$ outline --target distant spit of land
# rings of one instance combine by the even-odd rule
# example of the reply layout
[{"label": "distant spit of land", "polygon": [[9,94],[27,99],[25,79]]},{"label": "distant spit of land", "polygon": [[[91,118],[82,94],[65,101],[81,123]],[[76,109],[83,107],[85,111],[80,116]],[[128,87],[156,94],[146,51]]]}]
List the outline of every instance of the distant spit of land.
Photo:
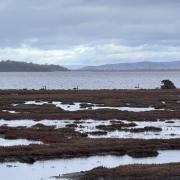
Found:
[{"label": "distant spit of land", "polygon": [[31,63],[21,62],[6,60],[8,61],[0,61],[0,72],[46,72],[63,71],[68,71],[68,69],[62,66],[56,65],[43,65]]}]

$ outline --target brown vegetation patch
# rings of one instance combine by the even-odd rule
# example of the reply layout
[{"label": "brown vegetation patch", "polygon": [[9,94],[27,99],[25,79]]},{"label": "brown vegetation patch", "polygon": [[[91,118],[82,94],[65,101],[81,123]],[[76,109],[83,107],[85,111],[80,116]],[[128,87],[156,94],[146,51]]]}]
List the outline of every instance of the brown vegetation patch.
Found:
[{"label": "brown vegetation patch", "polygon": [[[150,126],[147,126],[143,128],[129,128],[131,129],[127,128],[123,128],[126,127],[134,127],[132,126],[123,126],[120,124],[113,124],[111,125],[100,125],[96,126],[96,128],[101,130],[108,131],[117,131],[115,130],[122,131],[130,132],[134,133],[145,132],[151,131],[152,132],[157,132],[162,131],[162,128]],[[132,125],[134,124],[132,123],[131,123]]]},{"label": "brown vegetation patch", "polygon": [[157,150],[151,149],[146,149],[142,148],[144,149],[138,149],[131,151],[128,152],[128,155],[135,158],[150,157],[158,156],[158,154],[159,154]]},{"label": "brown vegetation patch", "polygon": [[99,179],[108,180],[179,180],[180,178],[180,163],[175,163],[177,164],[173,164],[153,165],[134,165],[120,166],[116,168],[109,169],[101,167],[94,169],[88,172],[83,173],[73,178],[74,177],[70,177],[73,179],[84,180],[101,180]]},{"label": "brown vegetation patch", "polygon": [[81,103],[80,106],[80,108],[86,109],[84,108],[91,109],[94,105],[93,104],[83,103]]},{"label": "brown vegetation patch", "polygon": [[77,128],[79,126],[76,124],[68,124],[67,123],[66,128]]},{"label": "brown vegetation patch", "polygon": [[54,129],[41,126],[38,129],[34,128],[29,128],[19,127],[15,128],[2,126],[4,127],[0,127],[0,135],[8,139],[25,139],[42,141],[45,144],[24,146],[4,147],[0,147],[0,155],[1,153],[0,161],[12,161],[16,160],[23,161],[30,159],[38,160],[49,159],[62,158],[71,157],[86,156],[102,154],[112,154],[121,155],[128,154],[134,157],[142,157],[146,156],[148,157],[156,155],[158,150],[175,149],[180,149],[180,139],[158,140],[152,140],[130,139],[91,139],[87,138],[87,134],[83,134],[76,132],[70,128]]},{"label": "brown vegetation patch", "polygon": [[145,132],[149,132],[149,131],[153,132],[157,132],[162,131],[162,128],[150,126],[147,126],[143,128],[135,128],[129,129],[125,129],[125,131],[133,132],[134,133]]},{"label": "brown vegetation patch", "polygon": [[89,132],[88,134],[95,136],[107,135],[107,132],[105,131],[95,131],[93,132]]},{"label": "brown vegetation patch", "polygon": [[[32,90],[1,90],[0,93],[0,118],[11,119],[78,119],[124,119],[132,121],[149,120],[163,119],[180,118],[179,104],[176,102],[180,101],[180,92],[179,88],[174,90],[81,90],[77,91],[69,90],[46,90],[42,91]],[[156,108],[165,109],[164,111],[162,110],[150,112],[135,112],[121,111],[109,109],[91,110],[86,111],[86,110],[74,112],[68,112],[54,106],[50,104],[45,104],[41,106],[35,105],[28,105],[23,103],[26,101],[35,101],[46,101],[50,102],[55,101],[60,101],[66,104],[72,104],[75,102],[83,102],[81,106],[85,107],[92,106],[87,103],[98,104],[103,104],[104,106],[121,107],[129,106],[132,107],[148,107],[152,106]],[[5,112],[1,112],[4,109],[13,110],[21,113],[18,114],[12,114]],[[12,106],[12,104],[19,104],[16,106]],[[167,103],[162,105],[162,101]]]}]

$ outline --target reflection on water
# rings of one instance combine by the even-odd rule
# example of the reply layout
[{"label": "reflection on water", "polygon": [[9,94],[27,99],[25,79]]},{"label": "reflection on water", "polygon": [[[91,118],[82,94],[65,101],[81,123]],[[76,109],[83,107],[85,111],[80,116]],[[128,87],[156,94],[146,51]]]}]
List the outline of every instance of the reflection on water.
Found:
[{"label": "reflection on water", "polygon": [[[95,135],[89,134],[88,137],[91,138],[128,138],[149,139],[167,139],[180,138],[180,120],[176,119],[172,120],[160,121],[159,120],[155,121],[132,121],[137,125],[134,127],[126,127],[126,129],[134,129],[148,127],[153,127],[160,128],[163,130],[156,132],[151,131],[141,132],[130,132],[121,130],[116,130],[109,132],[108,131],[106,135]],[[91,120],[93,119],[85,120],[81,120],[77,121],[73,120],[43,120],[39,121],[27,120],[11,120],[9,121],[2,119],[0,121],[0,126],[7,125],[5,126],[14,127],[22,126],[27,127],[31,127],[39,123],[48,126],[54,126],[57,128],[63,128],[67,125],[75,123],[77,127],[76,126],[75,131],[83,133],[88,133],[100,131],[104,132],[103,131],[98,129],[97,126],[101,125],[105,125],[106,126],[114,124],[112,123],[117,123],[121,122],[126,124],[131,122],[130,121],[122,120]]]},{"label": "reflection on water", "polygon": [[158,110],[164,110],[162,109],[156,109],[153,107],[117,107],[105,106],[101,104],[101,105],[89,103],[85,103],[88,106],[86,107],[80,107],[82,106],[80,105],[84,103],[79,103],[80,102],[76,103],[78,102],[71,104],[66,104],[58,101],[54,101],[51,103],[46,102],[48,101],[39,101],[41,102],[33,101],[26,101],[25,104],[28,105],[37,105],[41,106],[39,105],[50,104],[50,105],[52,104],[59,108],[60,108],[66,111],[73,111],[86,110],[90,110],[107,109],[116,110],[125,111],[138,112],[142,112]]},{"label": "reflection on water", "polygon": [[109,168],[116,167],[121,165],[136,164],[161,164],[166,163],[179,162],[180,160],[180,150],[172,150],[170,151],[159,151],[159,155],[157,157],[145,158],[138,158],[138,159],[127,156],[129,155],[121,156],[114,156],[110,155],[104,156],[94,156],[86,158],[79,158],[65,159],[46,161],[39,161],[31,165],[20,163],[4,163],[0,165],[0,179],[8,180],[12,180],[12,176],[14,180],[40,180],[41,178],[46,179],[47,179],[52,176],[56,176],[64,174],[69,173],[84,171],[90,170],[96,167],[101,166],[107,167]]},{"label": "reflection on water", "polygon": [[0,138],[0,146],[6,147],[11,146],[27,145],[34,144],[41,144],[43,143],[39,141],[35,141],[23,139],[8,139]]}]

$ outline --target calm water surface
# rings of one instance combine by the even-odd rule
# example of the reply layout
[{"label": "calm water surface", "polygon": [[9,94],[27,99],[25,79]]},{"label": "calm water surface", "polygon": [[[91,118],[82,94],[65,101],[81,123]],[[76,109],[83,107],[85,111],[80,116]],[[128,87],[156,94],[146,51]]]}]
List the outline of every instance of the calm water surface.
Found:
[{"label": "calm water surface", "polygon": [[160,86],[161,80],[166,79],[170,79],[175,83],[177,87],[180,87],[180,72],[82,72],[75,71],[71,72],[0,72],[0,89],[21,89],[25,88],[30,89],[38,89],[45,85],[49,89],[71,89],[78,86],[81,89],[133,89],[139,84],[140,88],[155,88]]},{"label": "calm water surface", "polygon": [[96,156],[80,158],[63,159],[46,161],[38,161],[31,165],[16,162],[14,163],[1,163],[0,166],[0,179],[3,180],[53,180],[49,177],[70,173],[90,170],[99,166],[102,166],[110,168],[116,167],[121,165],[136,164],[155,164],[172,163],[179,162],[180,158],[179,155],[180,151],[176,150],[171,150],[173,151],[168,150],[170,151],[159,151],[159,155],[157,157],[141,158],[133,158],[127,155],[123,156],[114,156],[110,155],[104,156]]}]

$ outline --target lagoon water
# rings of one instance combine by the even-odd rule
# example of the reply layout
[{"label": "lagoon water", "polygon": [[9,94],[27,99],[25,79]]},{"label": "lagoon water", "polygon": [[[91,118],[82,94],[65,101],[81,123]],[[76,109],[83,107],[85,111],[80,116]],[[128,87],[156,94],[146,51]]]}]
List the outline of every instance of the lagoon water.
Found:
[{"label": "lagoon water", "polygon": [[45,86],[49,89],[71,89],[78,86],[80,90],[81,89],[133,89],[139,84],[140,88],[156,88],[160,86],[161,80],[165,79],[169,79],[173,81],[177,87],[180,87],[180,72],[140,72],[85,72],[73,71],[71,72],[0,72],[0,85],[1,83],[0,89],[21,89],[25,88],[30,89],[39,89]]}]

